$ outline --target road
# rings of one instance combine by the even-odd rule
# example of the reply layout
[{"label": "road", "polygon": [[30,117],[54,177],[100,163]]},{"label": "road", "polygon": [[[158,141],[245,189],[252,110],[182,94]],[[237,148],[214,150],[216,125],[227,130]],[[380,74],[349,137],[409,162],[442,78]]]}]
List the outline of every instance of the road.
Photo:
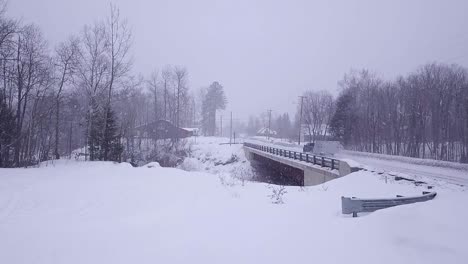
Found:
[{"label": "road", "polygon": [[365,166],[378,170],[383,170],[387,172],[392,172],[403,173],[414,177],[429,178],[437,180],[442,180],[454,184],[468,186],[468,171],[451,168],[417,164],[398,160],[390,160],[358,155],[354,155],[351,153],[342,153],[337,155],[337,157],[342,159],[344,158],[353,160]]}]

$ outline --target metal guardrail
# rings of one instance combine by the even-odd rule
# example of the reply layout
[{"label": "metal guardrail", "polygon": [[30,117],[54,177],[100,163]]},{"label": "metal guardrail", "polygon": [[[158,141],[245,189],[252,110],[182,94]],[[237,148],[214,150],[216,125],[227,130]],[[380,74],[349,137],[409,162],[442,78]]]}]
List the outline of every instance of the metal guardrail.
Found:
[{"label": "metal guardrail", "polygon": [[323,167],[327,167],[332,169],[339,169],[339,160],[322,156],[312,155],[307,153],[299,152],[288,150],[267,146],[245,142],[243,146],[266,152],[271,154],[296,160],[302,161],[316,165],[319,165]]},{"label": "metal guardrail", "polygon": [[431,200],[438,194],[435,192],[425,192],[420,196],[409,197],[397,196],[396,198],[382,199],[361,199],[353,197],[342,197],[342,214],[353,214],[353,217],[356,217],[358,212],[374,212],[374,211],[400,205],[422,202]]}]

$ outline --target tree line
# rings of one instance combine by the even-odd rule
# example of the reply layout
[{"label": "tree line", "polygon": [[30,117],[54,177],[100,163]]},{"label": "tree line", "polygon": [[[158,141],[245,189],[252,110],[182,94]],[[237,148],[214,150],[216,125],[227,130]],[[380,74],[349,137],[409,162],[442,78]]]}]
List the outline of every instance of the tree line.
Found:
[{"label": "tree line", "polygon": [[[306,91],[299,98],[296,114],[293,121],[283,122],[279,119],[286,120],[283,115],[278,115],[277,119],[273,118],[272,129],[279,131],[289,131],[285,133],[279,133],[279,137],[297,141],[300,129],[303,136],[302,140],[313,142],[317,140],[340,140],[346,149],[366,152],[468,163],[468,69],[456,64],[429,63],[420,67],[412,73],[389,80],[385,80],[375,73],[368,70],[352,71],[339,81],[340,92],[336,98],[328,91]],[[245,131],[250,135],[255,135],[259,128],[264,127],[268,124],[265,113],[257,117],[251,116]]]},{"label": "tree line", "polygon": [[[1,1],[0,14],[0,167],[15,167],[32,165],[42,161],[71,154],[76,148],[90,160],[109,160],[118,161],[131,159],[139,145],[135,143],[136,131],[134,127],[161,119],[167,120],[179,127],[197,127],[201,121],[202,108],[212,108],[211,104],[216,104],[215,109],[224,105],[207,98],[207,92],[197,96],[189,90],[188,72],[185,67],[168,65],[146,77],[134,72],[131,52],[133,37],[128,21],[122,17],[118,8],[111,4],[108,15],[103,20],[84,26],[82,30],[52,48],[48,44],[39,27],[33,24],[25,24],[16,19],[7,16],[5,1]],[[225,97],[220,99],[226,104]]]},{"label": "tree line", "polygon": [[340,83],[342,90],[336,101],[336,110],[330,123],[331,130],[334,136],[342,141],[345,147],[353,150],[387,154],[468,163],[468,69],[455,64],[449,65],[438,63],[431,63],[418,68],[415,72],[399,77],[392,81],[384,80],[374,73],[364,70],[347,74]]}]

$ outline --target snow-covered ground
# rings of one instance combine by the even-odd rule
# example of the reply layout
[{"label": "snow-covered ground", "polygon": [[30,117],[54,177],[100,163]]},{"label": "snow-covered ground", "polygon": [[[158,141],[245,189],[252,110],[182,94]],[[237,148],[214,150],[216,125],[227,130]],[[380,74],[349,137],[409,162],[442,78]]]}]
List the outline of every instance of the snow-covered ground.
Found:
[{"label": "snow-covered ground", "polygon": [[[355,218],[341,214],[341,196],[372,197],[390,197],[396,195],[416,195],[428,189],[425,185],[417,186],[407,181],[395,181],[389,175],[363,171],[314,187],[284,187],[283,204],[275,204],[271,194],[282,187],[227,178],[231,170],[244,165],[240,146],[230,148],[241,157],[238,162],[222,165],[218,164],[230,158],[227,146],[219,144],[219,139],[199,139],[194,147],[192,164],[198,164],[200,172],[160,167],[156,164],[135,168],[126,163],[67,161],[63,160],[45,164],[41,168],[19,169],[0,169],[0,263],[229,263],[447,263],[466,263],[468,256],[468,210],[466,206],[468,194],[465,188],[440,185],[433,187],[439,194],[433,201],[390,208]],[[205,166],[197,160],[205,150],[211,153],[205,161]]]}]

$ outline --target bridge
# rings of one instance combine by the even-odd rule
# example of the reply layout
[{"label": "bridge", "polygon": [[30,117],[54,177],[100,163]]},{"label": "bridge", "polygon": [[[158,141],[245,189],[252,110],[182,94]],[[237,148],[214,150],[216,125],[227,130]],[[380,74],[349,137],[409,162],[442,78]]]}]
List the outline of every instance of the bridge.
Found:
[{"label": "bridge", "polygon": [[286,176],[293,178],[298,185],[305,186],[317,185],[346,175],[360,169],[352,167],[344,161],[323,156],[314,155],[307,153],[258,144],[245,142],[243,147],[248,160],[257,165],[270,168]]}]

